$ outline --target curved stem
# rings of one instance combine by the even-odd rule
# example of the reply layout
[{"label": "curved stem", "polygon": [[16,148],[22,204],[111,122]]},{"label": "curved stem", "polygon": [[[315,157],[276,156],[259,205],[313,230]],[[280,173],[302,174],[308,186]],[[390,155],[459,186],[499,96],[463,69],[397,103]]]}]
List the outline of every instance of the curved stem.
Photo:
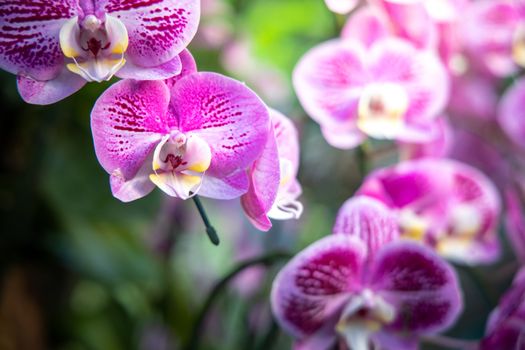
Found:
[{"label": "curved stem", "polygon": [[214,287],[209,294],[201,310],[198,315],[194,325],[192,331],[188,344],[184,349],[191,350],[198,350],[199,342],[201,338],[201,334],[204,324],[207,315],[211,309],[215,301],[223,290],[228,284],[233,279],[241,272],[250,267],[257,265],[270,265],[277,261],[285,259],[289,259],[293,256],[284,252],[276,252],[268,255],[245,261],[236,267],[220,280]]},{"label": "curved stem", "polygon": [[219,238],[215,229],[211,224],[206,213],[204,208],[201,202],[199,197],[196,195],[192,197],[205,226],[206,232],[210,240],[213,244],[217,246],[220,242]]}]

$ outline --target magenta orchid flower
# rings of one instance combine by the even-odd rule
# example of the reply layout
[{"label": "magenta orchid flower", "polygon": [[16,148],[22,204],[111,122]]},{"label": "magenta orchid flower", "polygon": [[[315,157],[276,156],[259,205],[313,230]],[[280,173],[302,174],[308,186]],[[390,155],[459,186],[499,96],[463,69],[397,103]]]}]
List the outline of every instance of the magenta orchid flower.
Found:
[{"label": "magenta orchid flower", "polygon": [[299,165],[299,144],[297,131],[291,120],[276,110],[269,109],[270,119],[273,126],[273,137],[268,137],[266,146],[260,157],[254,164],[250,170],[251,179],[249,191],[241,197],[241,202],[249,220],[259,229],[265,231],[269,230],[272,225],[269,218],[281,220],[292,219],[298,219],[301,215],[303,208],[302,204],[297,200],[302,191],[300,184],[296,179]]},{"label": "magenta orchid flower", "polygon": [[498,122],[508,137],[518,146],[522,149],[525,149],[525,142],[524,138],[525,134],[525,125],[524,121],[525,115],[525,78],[521,78],[511,87],[506,91],[500,102],[498,109]]},{"label": "magenta orchid flower", "polygon": [[329,350],[338,342],[341,349],[368,350],[371,344],[380,349],[413,349],[417,347],[418,337],[443,331],[454,323],[462,308],[462,299],[458,281],[453,269],[443,260],[428,248],[411,242],[394,240],[398,233],[395,218],[385,206],[378,202],[367,198],[350,199],[341,210],[334,229],[337,233],[317,241],[295,256],[278,274],[273,285],[271,298],[274,315],[281,326],[297,340],[295,349],[308,350]]},{"label": "magenta orchid flower", "polygon": [[400,154],[400,160],[406,160],[430,157],[437,158],[442,158],[448,155],[452,142],[452,129],[445,117],[440,117],[434,124],[435,131],[433,139],[423,142],[398,142],[398,147]]},{"label": "magenta orchid flower", "polygon": [[241,83],[218,74],[204,72],[188,74],[179,79],[165,81],[142,81],[126,80],[116,83],[103,93],[94,106],[91,122],[96,153],[100,163],[111,176],[110,181],[112,192],[115,197],[125,202],[140,198],[151,192],[156,185],[168,195],[185,199],[195,194],[220,199],[237,198],[248,190],[247,170],[261,153],[269,133],[269,119],[266,107],[256,95]]},{"label": "magenta orchid flower", "polygon": [[125,1],[109,0],[53,0],[36,2],[27,0],[8,0],[3,2],[0,12],[0,68],[17,75],[19,92],[26,102],[37,104],[48,104],[56,102],[79,90],[86,82],[95,81],[99,82],[109,80],[113,76],[146,80],[164,79],[180,73],[181,63],[178,56],[195,34],[200,16],[200,2],[196,0]]},{"label": "magenta orchid flower", "polygon": [[505,222],[506,233],[512,249],[521,265],[525,265],[525,218],[523,215],[524,212],[522,203],[518,194],[520,192],[515,189],[510,187],[505,192],[505,203],[506,205]]},{"label": "magenta orchid flower", "polygon": [[357,193],[378,199],[398,213],[398,221],[403,237],[421,242],[433,248],[442,256],[460,263],[468,264],[491,263],[499,257],[500,247],[497,235],[497,226],[500,210],[500,201],[496,188],[484,174],[469,166],[452,160],[427,158],[403,162],[394,166],[376,171],[367,177]]},{"label": "magenta orchid flower", "polygon": [[448,98],[448,75],[436,56],[429,52],[418,50],[407,42],[399,39],[387,38],[375,42],[369,49],[365,48],[362,43],[348,39],[337,39],[322,44],[312,49],[301,59],[294,72],[294,86],[300,101],[305,110],[321,127],[324,137],[332,146],[345,149],[357,146],[368,136],[383,139],[396,139],[410,141],[421,141],[431,137],[432,122],[444,108]]},{"label": "magenta orchid flower", "polygon": [[488,319],[485,336],[480,343],[479,350],[505,349],[524,350],[525,346],[524,340],[525,336],[525,270],[523,267],[516,275],[512,285],[500,300],[497,308],[493,310]]},{"label": "magenta orchid flower", "polygon": [[496,77],[504,77],[515,73],[518,68],[517,64],[525,65],[525,16],[519,1],[509,0],[481,0],[472,2],[465,13],[464,25],[462,29],[464,44],[473,64]]}]

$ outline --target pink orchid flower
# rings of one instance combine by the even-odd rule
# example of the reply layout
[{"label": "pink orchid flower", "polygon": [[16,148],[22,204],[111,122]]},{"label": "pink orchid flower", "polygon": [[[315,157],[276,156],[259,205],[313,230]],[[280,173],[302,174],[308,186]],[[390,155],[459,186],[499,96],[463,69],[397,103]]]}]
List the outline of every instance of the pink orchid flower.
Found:
[{"label": "pink orchid flower", "polygon": [[391,167],[375,171],[367,177],[357,193],[378,199],[398,213],[398,222],[403,238],[415,240],[434,248],[438,253],[448,259],[465,264],[492,263],[499,257],[500,247],[497,235],[497,226],[500,210],[500,201],[496,188],[484,174],[469,166],[452,160],[427,158],[418,160],[403,162]]},{"label": "pink orchid flower", "polygon": [[524,138],[525,134],[525,125],[524,121],[525,115],[525,78],[520,78],[505,92],[498,107],[498,121],[503,130],[510,139],[519,147],[523,150],[525,150],[525,142]]},{"label": "pink orchid flower", "polygon": [[512,285],[500,300],[498,306],[493,310],[488,319],[485,336],[480,343],[479,350],[508,349],[521,350],[525,349],[525,345],[523,340],[525,336],[525,270],[523,267],[516,275]]},{"label": "pink orchid flower", "polygon": [[523,205],[520,199],[519,190],[509,187],[505,192],[505,202],[506,206],[505,221],[506,235],[511,244],[510,245],[521,265],[525,266],[525,221]]},{"label": "pink orchid flower", "polygon": [[26,102],[37,104],[48,104],[56,102],[78,91],[86,82],[93,81],[99,82],[109,80],[113,76],[143,80],[165,79],[180,73],[181,63],[178,56],[195,34],[200,16],[200,3],[196,0],[131,0],[127,1],[107,0],[50,0],[46,1],[8,0],[3,2],[0,11],[0,68],[17,75],[19,92]]},{"label": "pink orchid flower", "polygon": [[525,66],[525,18],[524,5],[518,1],[510,0],[481,0],[472,2],[465,12],[465,17],[461,31],[463,35],[462,39],[473,64],[496,77],[504,77],[517,72],[518,68],[517,64]]},{"label": "pink orchid flower", "polygon": [[166,81],[146,81],[124,80],[113,85],[100,96],[92,111],[91,120],[95,149],[99,162],[111,176],[110,182],[113,195],[125,203],[145,196],[157,186],[168,195],[185,199],[195,194],[218,199],[230,199],[238,197],[247,191],[249,183],[247,169],[259,157],[268,137],[270,124],[266,107],[255,94],[241,83],[218,74],[202,72],[188,74],[180,78]]},{"label": "pink orchid flower", "polygon": [[442,158],[448,155],[452,144],[452,131],[448,121],[445,117],[440,117],[434,124],[435,131],[433,139],[423,142],[397,142],[401,160],[406,160],[430,157],[437,158]]},{"label": "pink orchid flower", "polygon": [[421,141],[431,137],[432,123],[445,106],[448,98],[449,83],[447,73],[437,57],[430,52],[418,50],[409,43],[399,39],[387,38],[375,42],[370,48],[365,48],[362,43],[348,39],[336,39],[322,44],[309,51],[300,61],[295,69],[293,79],[295,90],[304,109],[321,127],[324,137],[332,146],[345,149],[352,148],[359,144],[368,136],[383,139],[394,139],[410,141]]},{"label": "pink orchid flower", "polygon": [[443,331],[454,323],[462,308],[462,297],[457,277],[453,269],[430,249],[412,242],[395,240],[398,234],[395,216],[383,205],[375,200],[363,197],[349,200],[339,212],[333,234],[314,243],[294,257],[279,273],[273,283],[271,299],[273,312],[279,324],[297,340],[294,350],[329,350],[338,342],[340,349],[366,350],[372,347],[384,349],[413,349],[417,347],[418,337]]},{"label": "pink orchid flower", "polygon": [[349,13],[359,4],[359,0],[325,0],[326,5],[330,11],[340,14],[344,15]]},{"label": "pink orchid flower", "polygon": [[300,184],[296,179],[299,165],[299,143],[297,131],[291,120],[276,110],[269,109],[270,119],[273,125],[274,137],[269,137],[264,150],[259,159],[254,164],[250,170],[251,180],[249,191],[241,197],[241,202],[247,216],[254,226],[261,230],[266,231],[270,229],[272,225],[269,218],[283,220],[294,218],[298,219],[301,215],[303,208],[302,204],[297,200],[302,191]]}]

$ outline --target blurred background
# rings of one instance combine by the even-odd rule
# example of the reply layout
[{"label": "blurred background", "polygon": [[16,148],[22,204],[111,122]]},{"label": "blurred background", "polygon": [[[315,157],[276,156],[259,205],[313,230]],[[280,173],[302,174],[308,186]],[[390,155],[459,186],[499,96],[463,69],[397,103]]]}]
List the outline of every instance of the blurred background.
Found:
[{"label": "blurred background", "polygon": [[[278,330],[272,320],[269,307],[269,292],[275,272],[287,261],[286,254],[293,254],[317,239],[329,234],[338,208],[358,187],[362,178],[354,151],[342,151],[328,146],[317,125],[304,114],[291,88],[291,72],[298,59],[315,44],[338,35],[345,18],[330,13],[322,0],[202,0],[203,13],[198,34],[190,47],[200,70],[220,72],[244,81],[270,105],[293,119],[301,135],[301,167],[299,179],[303,187],[304,214],[299,221],[275,222],[271,231],[264,233],[255,230],[244,217],[238,201],[224,202],[203,199],[203,203],[221,238],[220,247],[212,246],[205,234],[202,222],[192,202],[167,198],[159,190],[133,203],[124,204],[112,197],[107,174],[98,163],[94,152],[89,121],[90,110],[97,98],[110,84],[90,84],[72,97],[50,106],[35,106],[23,103],[17,92],[14,76],[0,71],[1,119],[0,124],[0,350],[35,349],[88,350],[149,349],[222,349],[290,349],[290,338]],[[506,257],[495,267],[460,270],[468,312],[449,334],[469,339],[482,337],[486,316],[496,304],[502,291],[510,284],[512,273],[499,273],[512,258]],[[218,290],[209,308],[203,313],[203,307],[213,287],[241,262],[269,255],[265,262],[246,269]],[[398,156],[390,143],[374,142],[373,149],[378,150],[369,161],[369,168],[396,162]],[[201,327],[194,327],[199,317],[203,319]]]}]

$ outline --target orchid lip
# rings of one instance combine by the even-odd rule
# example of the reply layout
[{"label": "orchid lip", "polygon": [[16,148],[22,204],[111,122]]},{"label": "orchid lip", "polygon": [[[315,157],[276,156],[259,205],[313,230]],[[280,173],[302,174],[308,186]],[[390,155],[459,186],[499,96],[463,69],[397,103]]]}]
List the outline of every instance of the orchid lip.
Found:
[{"label": "orchid lip", "polygon": [[118,19],[106,14],[103,22],[94,15],[88,15],[79,24],[78,16],[72,18],[65,22],[60,31],[60,46],[64,55],[73,61],[69,63],[65,66],[72,72],[79,75],[87,81],[94,81],[98,82],[110,80],[116,72],[122,68],[126,62],[124,55],[128,45],[128,34],[125,25]]},{"label": "orchid lip", "polygon": [[153,173],[149,175],[150,180],[168,195],[185,199],[191,198],[197,194],[202,184],[205,173],[209,167],[211,162],[211,151],[208,145],[205,141],[194,135],[188,135],[175,131],[168,135],[165,135],[156,147],[153,156],[152,167]]},{"label": "orchid lip", "polygon": [[366,86],[359,100],[357,125],[360,130],[373,137],[379,138],[392,139],[396,137],[403,127],[404,122],[403,118],[408,109],[409,101],[408,96],[404,89],[398,84],[388,83],[376,83]]}]

